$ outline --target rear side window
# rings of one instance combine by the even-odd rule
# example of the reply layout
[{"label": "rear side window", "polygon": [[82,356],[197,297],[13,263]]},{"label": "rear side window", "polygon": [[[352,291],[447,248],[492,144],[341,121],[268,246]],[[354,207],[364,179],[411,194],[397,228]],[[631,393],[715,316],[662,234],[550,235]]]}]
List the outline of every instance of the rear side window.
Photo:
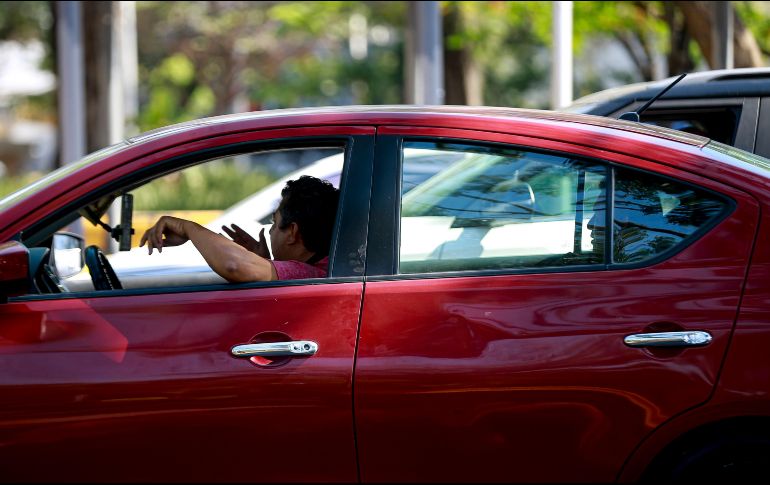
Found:
[{"label": "rear side window", "polygon": [[613,215],[613,263],[639,263],[653,258],[660,254],[681,244],[700,228],[707,225],[725,211],[726,205],[723,201],[704,191],[658,176],[628,169],[616,168],[615,173],[614,208]]},{"label": "rear side window", "polygon": [[[726,203],[720,198],[703,190],[649,173],[617,167],[597,161],[504,147],[454,143],[413,142],[404,142],[402,185],[409,184],[409,191],[402,191],[400,228],[399,273],[404,274],[475,270],[553,268],[595,265],[602,268],[615,264],[639,264],[686,246],[699,229],[707,227],[726,210]],[[408,173],[418,152],[423,163],[430,159],[431,175],[418,182]],[[612,194],[612,211],[607,215],[607,194]],[[611,220],[612,231],[606,231],[607,222]]]}]

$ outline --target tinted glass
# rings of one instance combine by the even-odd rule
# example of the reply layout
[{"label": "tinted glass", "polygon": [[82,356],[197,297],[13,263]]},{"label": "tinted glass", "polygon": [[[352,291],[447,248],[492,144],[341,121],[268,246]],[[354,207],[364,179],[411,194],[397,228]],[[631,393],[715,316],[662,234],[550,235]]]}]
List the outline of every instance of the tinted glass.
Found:
[{"label": "tinted glass", "polygon": [[700,228],[708,224],[724,211],[725,203],[712,195],[689,186],[657,176],[626,169],[615,169],[615,179],[613,245],[613,263],[636,263],[650,259],[670,249],[686,240]]},{"label": "tinted glass", "polygon": [[[574,159],[528,151],[473,145],[415,142],[406,142],[403,150],[433,151],[431,166],[435,174],[421,181],[402,196],[400,255],[400,273],[541,267],[603,263],[603,236],[592,237],[589,222],[595,211],[604,219],[604,166]],[[415,183],[407,173],[408,165],[404,164],[403,185]]]}]

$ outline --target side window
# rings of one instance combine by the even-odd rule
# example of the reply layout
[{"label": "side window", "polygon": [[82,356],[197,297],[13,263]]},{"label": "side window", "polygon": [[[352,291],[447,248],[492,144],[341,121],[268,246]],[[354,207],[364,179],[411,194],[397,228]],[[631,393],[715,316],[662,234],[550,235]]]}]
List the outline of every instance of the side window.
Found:
[{"label": "side window", "polygon": [[[149,254],[146,247],[138,247],[141,236],[162,215],[171,215],[194,221],[217,233],[224,233],[222,226],[237,225],[254,238],[264,229],[268,248],[270,244],[269,232],[273,214],[281,199],[281,192],[287,180],[309,175],[328,181],[339,188],[344,159],[343,149],[336,147],[304,147],[261,151],[218,158],[176,170],[136,187],[125,187],[80,210],[81,215],[87,208],[97,225],[81,217],[80,223],[85,230],[86,245],[99,247],[123,289],[204,285],[226,283],[209,266],[191,242],[178,246],[164,248],[162,253]],[[120,223],[120,210],[111,213],[108,209],[111,199],[129,189],[133,199],[131,223],[134,232],[130,251],[118,251],[118,245],[109,236],[109,228]],[[78,274],[54,275],[57,287],[45,281],[35,282],[39,293],[67,291],[91,291],[95,285],[88,268],[84,266]],[[114,204],[121,202],[119,196]]]},{"label": "side window", "polygon": [[[597,162],[530,151],[469,144],[408,141],[404,143],[400,229],[399,274],[500,269],[558,268],[580,265],[615,265],[644,263],[687,244],[701,228],[707,227],[723,214],[727,207],[725,200],[706,191],[656,175]],[[404,185],[416,179],[407,173],[414,165],[411,159],[419,156],[421,165],[432,167],[431,174],[403,191]],[[607,233],[606,195],[609,171],[613,171],[612,231]]]},{"label": "side window", "polygon": [[554,267],[604,263],[604,242],[600,233],[593,235],[589,227],[592,219],[604,219],[604,184],[606,168],[602,165],[574,159],[533,152],[475,145],[415,142],[406,142],[402,151],[403,187],[410,178],[406,171],[413,165],[410,159],[419,153],[426,159],[426,152],[432,153],[430,165],[440,169],[402,195],[400,228],[399,273],[413,273],[511,268]]},{"label": "side window", "polygon": [[144,231],[154,223],[160,215],[169,214],[192,219],[214,231],[221,232],[221,225],[236,224],[251,234],[256,236],[263,227],[267,230],[272,223],[273,211],[277,208],[286,179],[295,179],[304,174],[314,176],[328,181],[339,188],[344,157],[341,148],[297,148],[256,152],[215,159],[177,171],[156,179],[132,191],[134,198],[134,225],[136,232],[133,242],[135,246]]},{"label": "side window", "polygon": [[613,263],[638,263],[652,258],[680,244],[700,228],[706,225],[723,213],[726,207],[724,202],[703,191],[657,176],[627,169],[615,169],[615,179],[613,225]]}]

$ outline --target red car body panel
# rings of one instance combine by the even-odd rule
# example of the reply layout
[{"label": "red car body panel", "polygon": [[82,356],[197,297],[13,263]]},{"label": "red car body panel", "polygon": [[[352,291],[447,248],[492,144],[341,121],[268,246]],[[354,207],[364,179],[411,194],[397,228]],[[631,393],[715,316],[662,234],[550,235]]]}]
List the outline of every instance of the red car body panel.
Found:
[{"label": "red car body panel", "polygon": [[[649,268],[621,270],[440,279],[434,278],[367,282],[356,369],[355,400],[362,481],[513,481],[536,482],[612,481],[644,437],[674,417],[707,401],[714,389],[736,315],[754,238],[735,239],[733,235],[755,227],[760,212],[756,200],[747,194],[687,172],[608,152],[570,147],[568,152],[614,161],[676,177],[728,195],[739,204],[731,216],[676,256]],[[652,330],[708,330],[714,339],[708,347],[681,351],[632,349],[623,343],[623,336]],[[466,131],[386,127],[377,133],[495,141],[555,150],[566,150],[566,143]],[[654,158],[694,166],[705,164],[701,155],[659,150]]]},{"label": "red car body panel", "polygon": [[[770,264],[770,210],[767,174],[734,159],[703,153],[707,139],[615,120],[577,115],[488,108],[362,107],[275,111],[214,118],[156,130],[91,156],[94,161],[61,177],[44,190],[16,200],[0,212],[0,245],[39,220],[120,178],[178,155],[248,141],[346,135],[389,135],[485,141],[574,154],[673,177],[725,195],[735,202],[735,209],[714,228],[673,257],[649,267],[618,270],[441,278],[395,275],[366,281],[232,288],[225,290],[33,299],[0,303],[0,467],[6,480],[19,481],[415,481],[635,481],[671,440],[698,426],[737,416],[770,416],[770,373],[767,366]],[[266,368],[230,356],[230,349],[268,331],[319,343],[317,355]],[[626,347],[622,337],[652,329],[708,330],[714,338],[709,346],[677,351],[651,351]],[[51,467],[33,466],[41,455]]]},{"label": "red car body panel", "polygon": [[767,368],[759,364],[766,361],[770,347],[770,335],[767,330],[770,319],[770,294],[767,289],[770,282],[770,203],[763,205],[762,218],[751,267],[729,356],[725,363],[718,392],[714,396],[714,404],[721,404],[751,401],[753,406],[761,405],[765,415],[770,414],[770,374]]},{"label": "red car body panel", "polygon": [[[0,391],[0,438],[3,444],[0,459],[3,481],[180,481],[184,482],[259,481],[357,481],[351,409],[351,383],[362,283],[351,283],[146,295],[139,306],[134,296],[5,303],[0,306]],[[266,368],[230,355],[231,346],[248,343],[260,333],[278,331],[295,340],[314,340],[320,349],[312,358],[295,358],[276,368]],[[46,463],[45,467],[33,466],[38,460]]]},{"label": "red car body panel", "polygon": [[[125,481],[356,481],[357,475],[351,402],[352,369],[363,287],[361,283],[250,288],[187,293],[171,292],[126,296],[106,295],[89,298],[44,299],[0,304],[0,367],[10,371],[0,375],[0,395],[4,396],[0,414],[0,434],[4,446],[0,464],[5,479],[21,481],[99,481],[111,477]],[[40,219],[112,181],[172,157],[215,147],[251,141],[374,134],[373,127],[327,126],[255,131],[239,126],[197,130],[192,137],[176,136],[104,151],[109,155],[60,179],[46,190],[31,196],[2,212],[2,238],[10,237]],[[311,359],[298,358],[271,369],[229,355],[233,345],[249,343],[254,336],[279,332],[287,340],[314,340],[321,350]],[[45,456],[46,467],[29,468],[38,456]]]}]

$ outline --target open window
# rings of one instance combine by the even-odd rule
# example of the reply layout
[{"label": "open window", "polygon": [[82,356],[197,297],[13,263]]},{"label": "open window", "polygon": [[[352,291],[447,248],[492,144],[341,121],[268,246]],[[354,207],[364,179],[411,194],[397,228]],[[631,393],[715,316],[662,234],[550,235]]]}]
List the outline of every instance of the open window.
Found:
[{"label": "open window", "polygon": [[[158,165],[154,173],[134,174],[60,218],[58,223],[29,234],[23,242],[30,248],[31,273],[35,277],[29,293],[55,293],[115,289],[131,289],[225,284],[225,280],[211,270],[193,244],[189,242],[177,247],[165,247],[162,253],[149,255],[146,247],[138,248],[141,235],[162,215],[168,214],[193,220],[218,233],[223,233],[221,226],[235,223],[256,238],[262,228],[269,230],[271,216],[281,199],[281,191],[287,181],[306,174],[326,180],[339,187],[345,158],[344,147],[332,144],[273,148],[214,157],[202,155]],[[54,233],[71,230],[80,226],[86,237],[79,247],[82,271],[72,271],[73,262],[69,260],[70,270],[56,273],[52,257],[58,240],[61,246],[66,237]],[[73,250],[66,257],[72,260]]]}]

